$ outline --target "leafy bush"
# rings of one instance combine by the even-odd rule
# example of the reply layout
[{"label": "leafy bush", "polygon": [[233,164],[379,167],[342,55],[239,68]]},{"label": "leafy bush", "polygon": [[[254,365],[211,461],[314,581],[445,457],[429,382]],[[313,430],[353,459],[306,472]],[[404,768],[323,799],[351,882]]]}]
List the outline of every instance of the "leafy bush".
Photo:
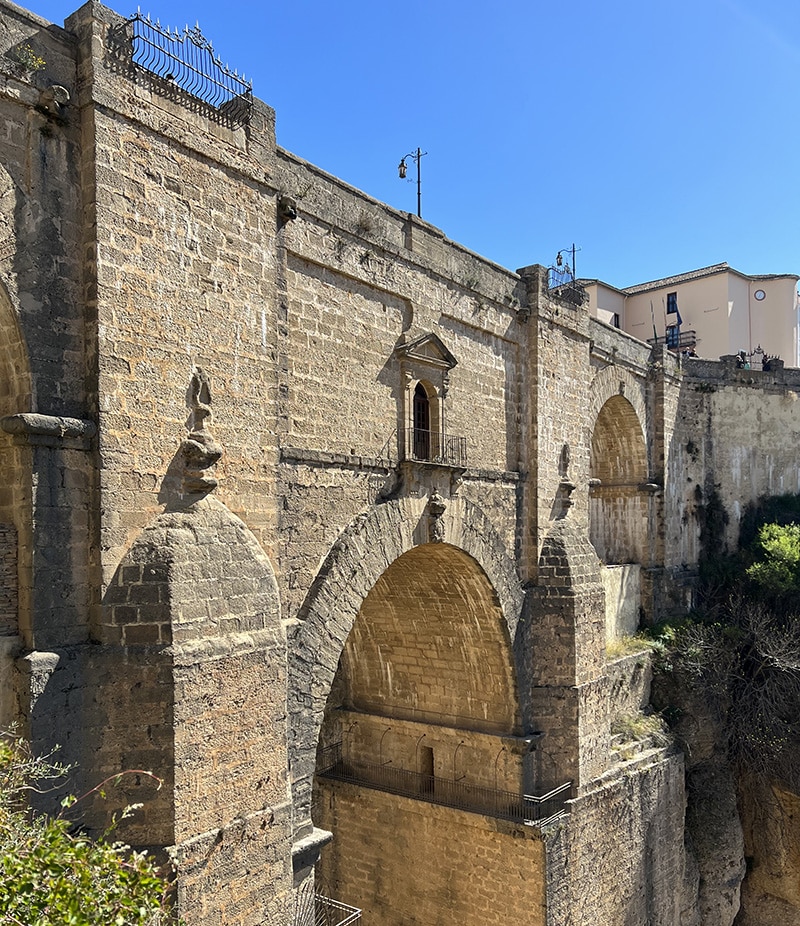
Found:
[{"label": "leafy bush", "polygon": [[758,530],[756,548],[761,556],[746,570],[749,578],[766,591],[781,594],[800,590],[800,525],[792,523],[785,526],[775,523],[767,523]]},{"label": "leafy bush", "polygon": [[67,771],[48,759],[32,757],[22,739],[6,736],[0,740],[0,922],[9,926],[158,926],[167,922],[166,901],[167,883],[151,858],[109,838],[114,825],[101,839],[95,840],[76,831],[64,814],[78,801],[70,796],[62,800],[62,812],[56,818],[30,811],[27,799],[30,793],[51,785]]}]

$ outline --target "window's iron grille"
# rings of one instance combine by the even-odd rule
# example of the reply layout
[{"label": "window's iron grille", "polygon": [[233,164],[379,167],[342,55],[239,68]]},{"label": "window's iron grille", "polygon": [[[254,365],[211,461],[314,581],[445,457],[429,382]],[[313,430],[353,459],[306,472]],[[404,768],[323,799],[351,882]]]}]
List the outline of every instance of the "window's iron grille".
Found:
[{"label": "window's iron grille", "polygon": [[155,81],[162,92],[172,93],[181,92],[202,102],[233,124],[245,124],[249,122],[252,109],[252,82],[227,67],[215,53],[212,45],[203,35],[198,25],[190,29],[187,25],[182,32],[171,30],[137,12],[112,34],[112,49],[122,58],[126,52],[130,64],[148,73]]},{"label": "window's iron grille", "polygon": [[544,826],[568,814],[567,801],[571,798],[572,784],[566,783],[542,795],[529,795],[482,787],[463,782],[428,776],[393,766],[351,761],[343,757],[342,744],[338,743],[323,750],[320,760],[318,774],[326,778],[348,782],[424,801],[521,823]]}]

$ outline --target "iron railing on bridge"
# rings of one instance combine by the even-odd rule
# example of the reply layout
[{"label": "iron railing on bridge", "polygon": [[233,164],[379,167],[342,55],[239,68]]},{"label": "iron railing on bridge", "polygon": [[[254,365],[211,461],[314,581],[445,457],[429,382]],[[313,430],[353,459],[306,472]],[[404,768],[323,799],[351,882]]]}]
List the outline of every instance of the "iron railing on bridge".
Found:
[{"label": "iron railing on bridge", "polygon": [[542,795],[527,795],[430,776],[392,766],[349,761],[343,757],[342,744],[338,743],[322,751],[318,774],[325,778],[347,782],[415,799],[524,824],[546,825],[566,815],[572,788],[571,783],[566,783]]},{"label": "iron railing on bridge", "polygon": [[307,884],[299,888],[295,895],[294,902],[294,911],[292,919],[292,926],[349,926],[360,918],[362,911],[357,908],[333,899],[315,890],[313,885]]},{"label": "iron railing on bridge", "polygon": [[203,35],[198,26],[173,31],[137,12],[109,34],[110,48],[118,64],[127,66],[149,77],[152,84],[159,92],[185,100],[193,98],[228,125],[243,125],[249,123],[253,105],[252,83],[237,72],[229,69],[215,53],[211,44]]},{"label": "iron railing on bridge", "polygon": [[575,278],[571,269],[556,266],[548,268],[548,291],[552,295],[574,305],[581,306],[587,301],[588,297],[585,289]]}]

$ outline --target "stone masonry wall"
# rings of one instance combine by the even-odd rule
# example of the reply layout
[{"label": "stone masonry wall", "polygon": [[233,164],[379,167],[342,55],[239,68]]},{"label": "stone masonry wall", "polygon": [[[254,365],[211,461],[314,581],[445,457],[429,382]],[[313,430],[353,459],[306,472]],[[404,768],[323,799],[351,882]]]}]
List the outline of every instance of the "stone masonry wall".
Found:
[{"label": "stone masonry wall", "polygon": [[[337,855],[327,858],[333,847],[322,851],[321,882],[331,895],[363,908],[363,921],[391,926],[421,926],[434,923],[460,923],[477,926],[511,919],[535,926],[545,926],[545,869],[544,847],[537,830],[485,817],[337,782],[324,782],[319,789],[318,815],[323,825],[337,834]],[[359,858],[359,864],[351,864],[349,860]]]},{"label": "stone masonry wall", "polygon": [[578,926],[592,922],[612,926],[632,926],[646,923],[652,926],[671,926],[682,922],[682,886],[684,875],[683,830],[683,759],[656,751],[633,760],[583,798],[573,802],[570,817],[545,835],[548,861],[547,926]]},{"label": "stone masonry wall", "polygon": [[[681,759],[658,752],[621,766],[609,740],[611,714],[639,701],[605,665],[605,614],[598,556],[589,541],[590,443],[603,403],[623,395],[630,428],[618,446],[637,455],[631,483],[601,514],[608,555],[641,562],[642,600],[666,601],[667,577],[697,563],[700,510],[716,492],[729,514],[729,544],[743,504],[766,491],[797,491],[797,374],[739,374],[723,365],[679,360],[589,319],[585,308],[548,295],[545,267],[510,272],[472,254],[423,221],[385,206],[275,146],[274,112],[257,100],[249,127],[233,128],[173,90],[168,94],[108,47],[123,19],[91,0],[60,31],[0,0],[0,416],[0,504],[9,579],[1,630],[21,630],[2,667],[14,666],[14,685],[0,689],[2,710],[19,715],[38,744],[61,740],[88,780],[126,766],[162,768],[165,785],[130,831],[136,844],[178,845],[182,861],[177,895],[190,923],[275,924],[286,922],[294,838],[322,839],[313,825],[335,831],[321,870],[340,894],[380,922],[489,922],[499,918],[553,926],[676,924],[683,871]],[[350,786],[321,783],[310,815],[317,746],[347,681],[352,709],[397,713],[403,732],[389,752],[407,761],[426,720],[413,711],[436,713],[438,772],[469,755],[481,783],[576,784],[571,820],[546,834]],[[437,385],[429,397],[447,433],[466,440],[467,467],[397,460],[415,378]],[[181,449],[201,410],[224,453],[216,468],[216,501],[188,499]],[[22,74],[7,55],[26,43],[46,61],[41,72]],[[425,335],[442,355],[408,361],[403,351]],[[509,760],[510,742],[535,732],[536,752]],[[200,368],[211,381],[201,409],[190,391]],[[401,669],[399,680],[382,676],[389,650]],[[425,661],[433,675],[415,688],[410,679]],[[402,557],[415,574],[392,587]],[[146,794],[144,778],[118,799]]]},{"label": "stone masonry wall", "polygon": [[738,540],[740,520],[747,505],[763,496],[800,492],[800,466],[795,449],[800,438],[798,403],[800,396],[800,372],[782,369],[775,372],[738,370],[733,362],[689,361],[686,365],[670,450],[668,535],[670,555],[688,564],[697,563],[702,544],[701,524],[709,505],[719,506],[726,516],[718,542],[733,550]]}]

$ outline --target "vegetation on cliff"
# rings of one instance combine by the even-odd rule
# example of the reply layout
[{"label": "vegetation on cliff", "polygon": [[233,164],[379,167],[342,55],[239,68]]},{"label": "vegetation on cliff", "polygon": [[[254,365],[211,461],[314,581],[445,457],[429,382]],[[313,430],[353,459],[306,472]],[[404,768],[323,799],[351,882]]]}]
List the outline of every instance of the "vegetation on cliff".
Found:
[{"label": "vegetation on cliff", "polygon": [[742,523],[740,548],[732,555],[706,545],[696,609],[685,622],[659,628],[659,655],[657,669],[682,681],[701,695],[714,715],[729,759],[739,774],[779,784],[795,793],[800,793],[800,552],[800,496],[770,498],[749,509]]}]

